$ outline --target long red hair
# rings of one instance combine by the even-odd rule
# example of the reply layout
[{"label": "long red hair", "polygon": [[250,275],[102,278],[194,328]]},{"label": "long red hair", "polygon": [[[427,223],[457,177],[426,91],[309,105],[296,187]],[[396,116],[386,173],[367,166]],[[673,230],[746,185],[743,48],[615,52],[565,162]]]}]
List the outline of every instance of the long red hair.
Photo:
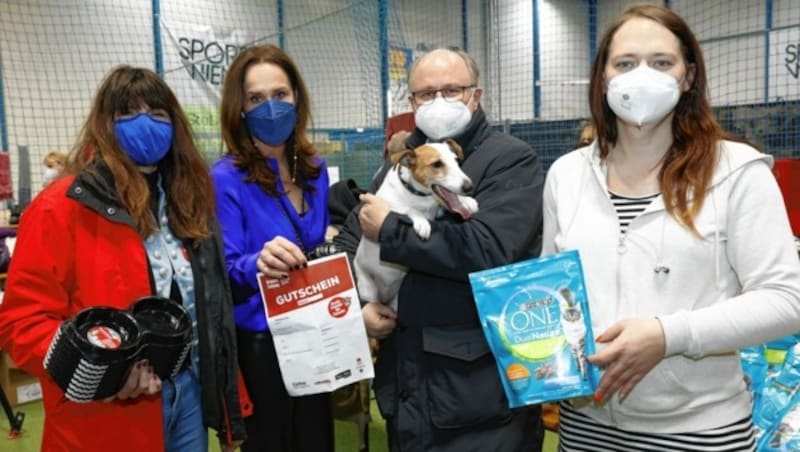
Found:
[{"label": "long red hair", "polygon": [[708,89],[705,63],[699,43],[685,21],[673,11],[657,5],[646,4],[630,7],[608,28],[600,42],[593,66],[589,92],[590,107],[593,122],[596,128],[601,157],[605,158],[618,139],[616,116],[610,108],[606,100],[604,70],[608,61],[610,44],[616,32],[624,23],[633,18],[644,18],[657,22],[672,32],[680,41],[682,55],[688,71],[693,66],[694,76],[690,89],[682,94],[674,110],[672,121],[673,143],[664,156],[658,177],[665,206],[668,212],[692,232],[697,233],[694,221],[704,202],[717,160],[717,145],[720,140],[730,138],[716,121],[708,97]]},{"label": "long red hair", "polygon": [[150,192],[146,180],[133,161],[127,156],[117,140],[114,130],[114,119],[116,114],[125,114],[144,105],[154,109],[163,109],[169,114],[174,130],[172,146],[164,158],[158,165],[167,190],[167,214],[170,228],[181,239],[199,240],[211,236],[209,225],[214,213],[214,195],[206,162],[194,145],[189,122],[179,105],[176,97],[165,82],[149,69],[120,66],[112,70],[99,87],[89,114],[70,157],[66,172],[75,173],[85,171],[99,178],[99,174],[93,168],[101,161],[111,172],[118,201],[130,214],[140,235],[146,237],[158,230],[158,225],[150,210]]},{"label": "long red hair", "polygon": [[[244,88],[245,76],[249,68],[259,63],[269,63],[278,66],[286,73],[295,95],[297,118],[295,128],[285,144],[291,171],[297,174],[297,183],[302,184],[305,190],[313,190],[305,181],[318,178],[321,167],[313,160],[316,153],[307,137],[307,127],[312,120],[309,93],[296,65],[284,51],[274,45],[268,44],[248,48],[237,56],[231,64],[227,71],[221,95],[222,100],[220,109],[222,136],[226,146],[226,152],[234,157],[234,164],[248,175],[247,181],[256,183],[267,193],[277,195],[276,175],[272,173],[261,153],[257,150],[246,125],[243,115],[246,94]],[[293,167],[294,159],[288,157],[297,154],[297,168]]]}]

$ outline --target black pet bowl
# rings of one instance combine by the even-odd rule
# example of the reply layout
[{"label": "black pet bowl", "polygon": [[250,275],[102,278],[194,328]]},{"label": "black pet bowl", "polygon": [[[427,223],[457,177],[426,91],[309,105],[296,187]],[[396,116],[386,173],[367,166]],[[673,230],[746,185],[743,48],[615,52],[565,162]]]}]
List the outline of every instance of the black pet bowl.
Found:
[{"label": "black pet bowl", "polygon": [[182,305],[172,300],[162,297],[152,296],[139,299],[133,305],[131,312],[141,330],[143,347],[137,359],[147,359],[153,367],[155,372],[162,380],[173,377],[185,368],[189,362],[188,356],[190,352],[193,332],[190,316]]},{"label": "black pet bowl", "polygon": [[94,307],[81,310],[73,319],[62,323],[51,344],[44,361],[44,367],[69,399],[76,402],[86,402],[108,398],[119,392],[139,351],[141,338],[139,326],[129,313],[109,307]]}]

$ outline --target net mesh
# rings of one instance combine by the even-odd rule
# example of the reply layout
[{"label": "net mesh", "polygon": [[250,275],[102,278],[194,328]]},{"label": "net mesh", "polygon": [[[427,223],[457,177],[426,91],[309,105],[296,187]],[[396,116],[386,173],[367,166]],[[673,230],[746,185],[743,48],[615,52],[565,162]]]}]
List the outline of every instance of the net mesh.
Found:
[{"label": "net mesh", "polygon": [[[0,128],[3,150],[9,152],[16,202],[41,190],[42,181],[41,160],[49,151],[70,149],[85,117],[97,84],[117,64],[144,66],[160,72],[177,94],[192,123],[198,144],[210,162],[222,155],[218,113],[219,91],[228,65],[240,49],[257,42],[281,45],[297,62],[312,95],[313,139],[321,155],[344,177],[366,185],[383,159],[383,125],[386,117],[409,110],[406,74],[412,60],[435,47],[465,48],[478,62],[484,95],[481,101],[492,125],[530,143],[538,151],[546,168],[560,155],[574,148],[588,114],[587,99],[588,77],[595,48],[607,24],[633,2],[621,0],[226,0],[162,0],[126,2],[111,0],[0,0]],[[728,131],[743,136],[777,157],[798,157],[800,150],[800,13],[797,0],[704,0],[671,0],[663,3],[685,17],[701,42],[707,63],[711,98],[719,120]]]}]

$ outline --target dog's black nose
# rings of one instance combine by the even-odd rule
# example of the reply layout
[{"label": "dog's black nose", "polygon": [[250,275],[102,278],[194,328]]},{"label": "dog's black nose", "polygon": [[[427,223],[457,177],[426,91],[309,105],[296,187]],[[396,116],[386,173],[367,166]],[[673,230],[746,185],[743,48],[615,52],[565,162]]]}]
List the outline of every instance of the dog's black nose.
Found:
[{"label": "dog's black nose", "polygon": [[468,179],[463,183],[462,188],[463,192],[465,192],[466,193],[471,191],[473,187],[473,186],[472,182]]}]

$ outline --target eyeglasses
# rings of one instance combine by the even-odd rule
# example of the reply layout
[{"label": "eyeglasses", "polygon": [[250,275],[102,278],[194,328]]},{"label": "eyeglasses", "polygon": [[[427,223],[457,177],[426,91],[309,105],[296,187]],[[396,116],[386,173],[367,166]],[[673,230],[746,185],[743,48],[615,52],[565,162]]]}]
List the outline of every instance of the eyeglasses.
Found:
[{"label": "eyeglasses", "polygon": [[470,85],[468,86],[448,86],[438,89],[434,89],[422,90],[411,93],[412,99],[416,104],[421,105],[430,104],[435,100],[437,93],[441,93],[442,97],[445,100],[449,102],[456,102],[461,101],[465,90],[475,88],[475,85]]}]

